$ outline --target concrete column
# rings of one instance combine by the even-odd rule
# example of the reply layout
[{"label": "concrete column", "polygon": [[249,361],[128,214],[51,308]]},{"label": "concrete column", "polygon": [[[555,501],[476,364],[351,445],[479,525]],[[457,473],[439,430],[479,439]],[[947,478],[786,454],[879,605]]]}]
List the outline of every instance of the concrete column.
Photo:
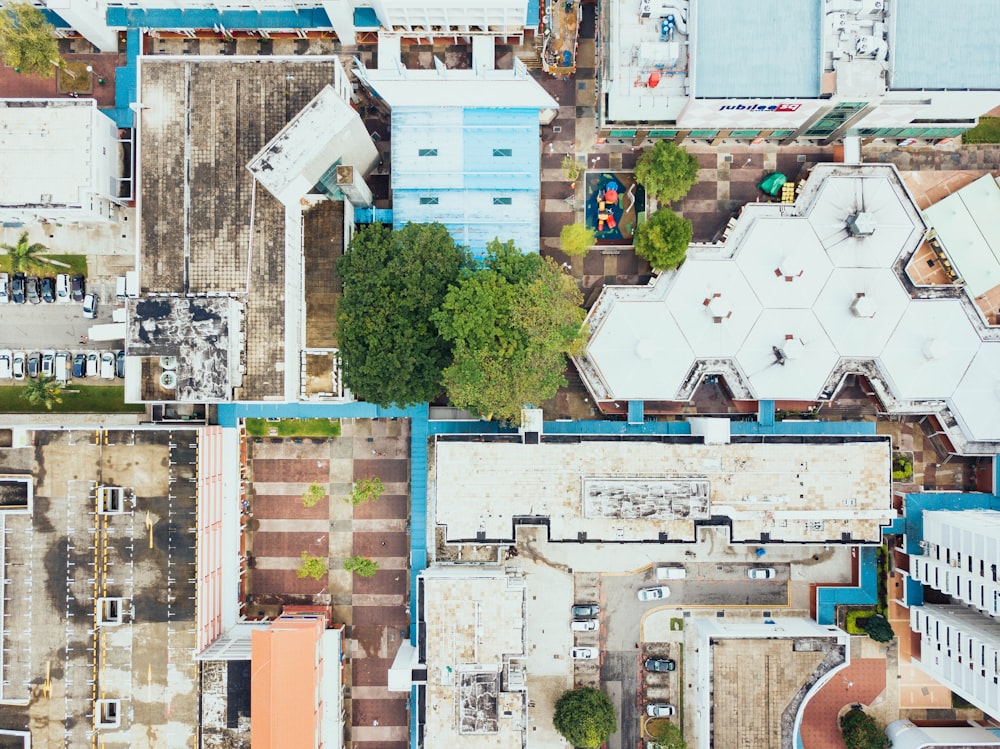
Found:
[{"label": "concrete column", "polygon": [[348,0],[323,0],[322,6],[327,15],[334,30],[341,44],[348,45],[355,45],[355,30],[353,19],[353,4]]}]

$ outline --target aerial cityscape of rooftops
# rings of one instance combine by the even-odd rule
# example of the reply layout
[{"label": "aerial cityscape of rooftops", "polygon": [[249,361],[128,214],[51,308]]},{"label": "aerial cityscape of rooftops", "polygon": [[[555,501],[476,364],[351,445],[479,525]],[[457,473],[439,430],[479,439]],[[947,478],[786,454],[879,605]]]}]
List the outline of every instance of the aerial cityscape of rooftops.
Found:
[{"label": "aerial cityscape of rooftops", "polygon": [[745,0],[231,0],[0,0],[0,749],[348,749],[920,749],[1000,746],[1000,17],[992,0]]}]

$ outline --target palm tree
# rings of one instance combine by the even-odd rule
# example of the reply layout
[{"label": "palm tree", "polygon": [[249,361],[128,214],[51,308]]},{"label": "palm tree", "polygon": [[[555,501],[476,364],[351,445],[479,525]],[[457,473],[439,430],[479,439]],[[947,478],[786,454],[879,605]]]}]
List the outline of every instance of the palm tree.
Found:
[{"label": "palm tree", "polygon": [[61,386],[54,377],[42,376],[36,379],[29,379],[20,396],[33,406],[44,405],[47,410],[51,410],[54,404],[62,404],[61,391]]},{"label": "palm tree", "polygon": [[48,248],[40,243],[28,244],[28,231],[23,231],[16,245],[0,244],[0,248],[6,251],[10,259],[11,271],[15,273],[32,269],[44,269],[48,264],[46,260],[35,256]]}]

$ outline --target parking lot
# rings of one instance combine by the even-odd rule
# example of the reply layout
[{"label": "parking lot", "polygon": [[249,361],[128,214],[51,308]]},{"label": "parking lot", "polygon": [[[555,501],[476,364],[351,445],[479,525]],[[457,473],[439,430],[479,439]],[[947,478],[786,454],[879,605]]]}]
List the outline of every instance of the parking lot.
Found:
[{"label": "parking lot", "polygon": [[113,348],[113,342],[81,345],[82,339],[88,335],[91,325],[112,323],[112,310],[116,305],[114,281],[93,283],[88,279],[87,291],[98,294],[97,315],[95,319],[84,319],[82,304],[73,302],[63,303],[16,304],[12,301],[0,307],[3,323],[0,327],[0,349],[41,351],[45,349],[66,350],[73,348]]}]

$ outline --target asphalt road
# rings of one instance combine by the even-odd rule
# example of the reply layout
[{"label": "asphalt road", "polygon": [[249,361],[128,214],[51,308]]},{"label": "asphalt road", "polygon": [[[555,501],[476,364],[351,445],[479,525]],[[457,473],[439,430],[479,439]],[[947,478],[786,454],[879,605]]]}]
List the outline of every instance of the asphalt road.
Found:
[{"label": "asphalt road", "polygon": [[641,716],[639,709],[639,651],[633,648],[628,651],[606,652],[601,667],[601,680],[605,692],[616,706],[618,721],[618,731],[609,738],[608,749],[634,749],[640,744]]}]

